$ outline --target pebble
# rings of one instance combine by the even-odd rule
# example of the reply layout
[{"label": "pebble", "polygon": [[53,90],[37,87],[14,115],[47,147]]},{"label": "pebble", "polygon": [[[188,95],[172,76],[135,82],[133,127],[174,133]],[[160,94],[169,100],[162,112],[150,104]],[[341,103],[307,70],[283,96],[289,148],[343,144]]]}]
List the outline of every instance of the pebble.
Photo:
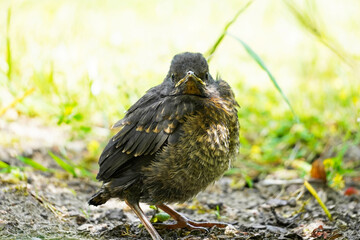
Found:
[{"label": "pebble", "polygon": [[226,226],[224,234],[225,233],[227,235],[233,236],[237,234],[239,232],[234,226],[229,224],[229,225]]},{"label": "pebble", "polygon": [[80,226],[77,228],[77,230],[82,231],[90,231],[93,227],[93,225],[91,224],[84,224]]}]

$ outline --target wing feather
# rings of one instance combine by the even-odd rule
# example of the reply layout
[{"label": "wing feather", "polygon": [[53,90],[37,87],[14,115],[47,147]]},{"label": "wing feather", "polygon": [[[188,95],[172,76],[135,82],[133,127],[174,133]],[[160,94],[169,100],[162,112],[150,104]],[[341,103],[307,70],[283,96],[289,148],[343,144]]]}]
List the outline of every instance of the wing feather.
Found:
[{"label": "wing feather", "polygon": [[[163,146],[168,143],[168,138],[177,131],[179,124],[179,120],[196,111],[195,101],[191,100],[191,96],[161,96],[150,91],[131,107],[125,117],[112,126],[120,131],[110,140],[100,157],[99,161],[100,169],[96,179],[107,181],[114,177],[119,178],[118,174],[122,172],[121,168],[126,162],[128,166],[129,161],[135,161],[134,165],[139,157],[155,154]],[[174,139],[178,139],[179,134],[176,134],[176,137],[171,137],[173,143]]]}]

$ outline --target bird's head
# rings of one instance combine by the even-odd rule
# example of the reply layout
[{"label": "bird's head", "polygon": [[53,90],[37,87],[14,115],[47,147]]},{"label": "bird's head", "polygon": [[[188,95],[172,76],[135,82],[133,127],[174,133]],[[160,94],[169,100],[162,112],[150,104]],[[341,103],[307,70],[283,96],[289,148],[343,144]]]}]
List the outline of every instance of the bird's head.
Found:
[{"label": "bird's head", "polygon": [[179,54],[175,55],[171,63],[170,69],[166,78],[167,81],[171,81],[173,88],[171,95],[194,95],[202,97],[207,97],[207,86],[214,81],[209,73],[208,65],[206,59],[199,53],[194,53],[186,52]]}]

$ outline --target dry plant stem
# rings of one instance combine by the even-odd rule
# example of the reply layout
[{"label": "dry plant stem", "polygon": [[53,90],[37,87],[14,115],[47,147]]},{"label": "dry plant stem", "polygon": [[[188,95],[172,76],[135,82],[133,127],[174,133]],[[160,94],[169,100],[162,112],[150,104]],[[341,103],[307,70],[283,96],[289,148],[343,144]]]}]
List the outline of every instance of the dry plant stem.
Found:
[{"label": "dry plant stem", "polygon": [[65,214],[59,209],[57,208],[51,203],[43,196],[39,195],[36,193],[32,191],[29,191],[29,194],[42,204],[45,208],[49,209],[52,213],[60,219],[62,220],[66,220],[64,218]]},{"label": "dry plant stem", "polygon": [[299,190],[298,192],[297,190],[298,194],[296,198],[296,202],[297,201],[302,197],[305,192],[305,188],[303,185]]},{"label": "dry plant stem", "polygon": [[208,231],[207,228],[210,228],[214,226],[222,228],[226,227],[227,225],[226,223],[214,222],[199,222],[193,221],[187,218],[172,208],[163,204],[159,205],[156,206],[159,208],[170,215],[177,223],[175,224],[156,224],[159,226],[170,229],[181,228],[186,228],[190,230],[195,230]]},{"label": "dry plant stem", "polygon": [[281,191],[279,193],[276,197],[276,199],[280,199],[280,198],[285,191],[285,185],[282,185],[281,187]]},{"label": "dry plant stem", "polygon": [[3,116],[1,115],[5,114],[5,112],[11,108],[12,108],[17,104],[21,102],[28,96],[32,93],[34,92],[35,88],[33,87],[26,91],[23,95],[19,97],[14,100],[13,101],[12,103],[2,109],[0,109],[0,116]]},{"label": "dry plant stem", "polygon": [[320,42],[339,57],[342,61],[355,70],[357,69],[357,64],[351,54],[347,53],[343,47],[333,38],[326,32],[326,29],[323,24],[321,24],[320,14],[315,11],[308,12],[310,10],[302,9],[293,0],[288,0],[284,2],[288,8],[300,25],[311,34]]},{"label": "dry plant stem", "polygon": [[156,230],[152,225],[145,215],[141,209],[139,205],[139,203],[134,203],[136,204],[131,203],[126,200],[125,201],[125,202],[135,213],[144,225],[147,230],[151,236],[153,240],[162,240],[161,236],[160,236]]},{"label": "dry plant stem", "polygon": [[[293,179],[289,180],[275,179],[269,179],[262,181],[260,184],[261,186],[286,185],[286,186],[291,185],[302,185],[304,184],[304,180],[302,179]],[[323,184],[323,182],[322,180],[314,179],[310,179],[309,182],[316,184]]]}]

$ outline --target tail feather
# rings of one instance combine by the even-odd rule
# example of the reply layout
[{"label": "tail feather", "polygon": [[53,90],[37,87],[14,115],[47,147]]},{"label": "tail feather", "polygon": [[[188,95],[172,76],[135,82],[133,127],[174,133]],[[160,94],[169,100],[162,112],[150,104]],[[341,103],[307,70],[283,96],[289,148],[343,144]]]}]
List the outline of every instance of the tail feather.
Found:
[{"label": "tail feather", "polygon": [[110,199],[110,195],[106,190],[102,188],[89,199],[88,204],[96,206],[101,205],[105,203]]}]

